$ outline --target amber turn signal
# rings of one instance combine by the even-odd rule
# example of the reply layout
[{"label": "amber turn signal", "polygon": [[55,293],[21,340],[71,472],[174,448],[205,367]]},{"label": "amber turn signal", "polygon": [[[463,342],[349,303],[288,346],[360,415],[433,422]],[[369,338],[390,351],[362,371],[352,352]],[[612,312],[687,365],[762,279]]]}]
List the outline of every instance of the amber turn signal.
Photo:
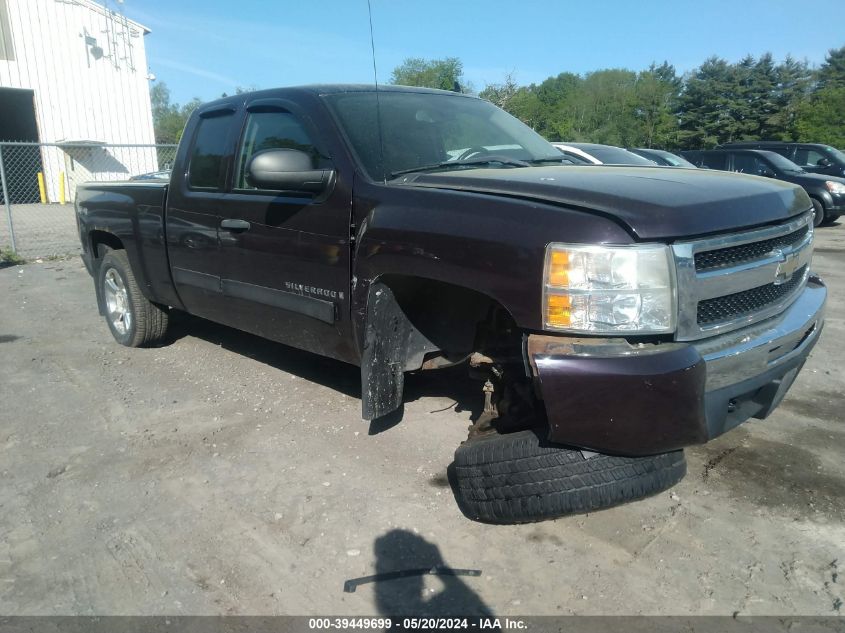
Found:
[{"label": "amber turn signal", "polygon": [[569,253],[564,251],[553,251],[550,253],[548,282],[551,286],[562,287],[567,287],[569,283]]},{"label": "amber turn signal", "polygon": [[569,327],[571,320],[571,301],[569,295],[559,295],[553,294],[548,296],[547,303],[547,309],[546,322],[550,325],[557,327]]}]

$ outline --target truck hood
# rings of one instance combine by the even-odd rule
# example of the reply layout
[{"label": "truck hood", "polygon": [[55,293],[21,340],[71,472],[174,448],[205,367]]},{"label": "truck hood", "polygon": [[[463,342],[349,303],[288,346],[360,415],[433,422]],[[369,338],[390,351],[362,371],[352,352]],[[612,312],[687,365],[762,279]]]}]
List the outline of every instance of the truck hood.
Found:
[{"label": "truck hood", "polygon": [[759,177],[700,169],[636,166],[544,166],[544,167],[464,169],[450,171],[409,174],[392,181],[392,185],[445,189],[535,200],[607,216],[622,224],[640,240],[669,239],[733,231],[787,219],[810,208],[812,204],[803,189],[792,184]]}]

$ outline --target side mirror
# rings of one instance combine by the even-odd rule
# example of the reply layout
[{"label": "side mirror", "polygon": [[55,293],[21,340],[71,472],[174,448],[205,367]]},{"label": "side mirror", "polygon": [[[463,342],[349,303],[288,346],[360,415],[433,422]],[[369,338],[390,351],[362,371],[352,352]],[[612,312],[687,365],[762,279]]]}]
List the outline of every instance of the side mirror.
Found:
[{"label": "side mirror", "polygon": [[760,176],[770,178],[776,178],[776,174],[771,170],[767,168],[763,168],[760,172]]},{"label": "side mirror", "polygon": [[259,189],[279,191],[290,191],[317,194],[324,192],[332,182],[335,170],[329,169],[314,169],[312,159],[308,154],[299,150],[291,149],[269,149],[258,152],[251,157],[246,169],[246,178],[248,183]]},{"label": "side mirror", "polygon": [[828,167],[832,164],[830,160],[826,158],[822,157],[824,158],[820,158],[817,162],[816,165],[822,167]]}]

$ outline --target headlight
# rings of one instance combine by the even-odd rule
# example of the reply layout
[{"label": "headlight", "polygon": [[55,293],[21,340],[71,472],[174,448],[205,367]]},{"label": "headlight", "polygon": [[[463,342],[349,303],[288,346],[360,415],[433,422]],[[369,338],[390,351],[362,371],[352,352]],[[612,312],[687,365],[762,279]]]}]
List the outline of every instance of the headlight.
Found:
[{"label": "headlight", "polygon": [[845,184],[837,182],[831,181],[826,181],[825,185],[829,192],[836,194],[845,194]]},{"label": "headlight", "polygon": [[670,248],[664,245],[614,246],[589,246],[552,243],[546,249],[543,302],[544,325],[547,329],[572,332],[595,333],[670,333],[674,331],[677,311]]}]

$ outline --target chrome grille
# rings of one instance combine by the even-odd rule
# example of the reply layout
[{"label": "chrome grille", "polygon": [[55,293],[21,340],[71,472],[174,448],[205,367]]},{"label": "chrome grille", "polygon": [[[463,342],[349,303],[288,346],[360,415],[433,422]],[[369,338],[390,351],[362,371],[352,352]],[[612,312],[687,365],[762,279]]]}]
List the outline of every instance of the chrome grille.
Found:
[{"label": "chrome grille", "polygon": [[766,319],[784,308],[797,298],[809,275],[813,236],[812,211],[782,224],[739,233],[673,244],[678,286],[678,340],[696,340],[735,329]]},{"label": "chrome grille", "polygon": [[752,315],[756,312],[778,302],[793,292],[803,279],[806,268],[806,264],[787,282],[780,284],[771,283],[766,285],[716,298],[700,301],[697,308],[697,321],[699,325],[705,325],[726,320],[740,316]]},{"label": "chrome grille", "polygon": [[764,257],[777,248],[782,249],[792,247],[804,240],[809,230],[809,226],[804,226],[786,235],[748,244],[710,251],[695,253],[695,265],[696,271],[701,272],[719,268],[732,266]]}]

